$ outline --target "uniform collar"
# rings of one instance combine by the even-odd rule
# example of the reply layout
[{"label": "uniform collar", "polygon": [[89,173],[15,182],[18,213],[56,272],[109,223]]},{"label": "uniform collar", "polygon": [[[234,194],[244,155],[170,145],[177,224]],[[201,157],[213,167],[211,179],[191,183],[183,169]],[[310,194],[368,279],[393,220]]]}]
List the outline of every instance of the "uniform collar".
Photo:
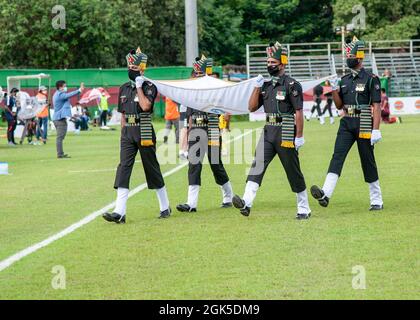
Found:
[{"label": "uniform collar", "polygon": [[129,83],[132,88],[136,87],[136,83],[130,79]]},{"label": "uniform collar", "polygon": [[366,72],[364,68],[359,69],[361,70],[356,70],[350,69],[351,73],[351,74],[353,77],[354,78],[358,77],[363,79],[366,74]]},{"label": "uniform collar", "polygon": [[273,86],[276,86],[276,84],[283,84],[284,82],[285,77],[286,75],[284,74],[280,76],[272,76],[271,79]]}]

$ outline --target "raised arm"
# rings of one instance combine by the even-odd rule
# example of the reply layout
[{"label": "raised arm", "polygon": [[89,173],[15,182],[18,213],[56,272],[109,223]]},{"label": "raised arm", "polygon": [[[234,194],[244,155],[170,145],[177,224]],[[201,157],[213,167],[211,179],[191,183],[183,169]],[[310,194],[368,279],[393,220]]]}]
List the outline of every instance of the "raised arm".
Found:
[{"label": "raised arm", "polygon": [[262,75],[258,75],[258,76],[255,80],[255,87],[253,91],[249,100],[248,108],[250,112],[254,112],[258,110],[261,107],[260,102],[261,89],[264,83],[264,79]]},{"label": "raised arm", "polygon": [[137,94],[138,95],[140,108],[145,112],[147,112],[151,111],[153,104],[154,99],[156,98],[157,92],[156,88],[153,85],[151,88],[151,93],[146,95],[144,93],[143,89],[143,85],[145,80],[143,76],[141,76],[136,78],[136,82]]},{"label": "raised arm", "polygon": [[330,81],[332,88],[332,95],[336,108],[340,110],[343,108],[343,102],[340,95],[339,90],[339,79],[337,78],[335,78]]},{"label": "raised arm", "polygon": [[261,88],[257,87],[255,87],[253,91],[249,100],[249,103],[248,108],[250,112],[254,112],[258,110],[260,107],[259,103],[261,92]]}]

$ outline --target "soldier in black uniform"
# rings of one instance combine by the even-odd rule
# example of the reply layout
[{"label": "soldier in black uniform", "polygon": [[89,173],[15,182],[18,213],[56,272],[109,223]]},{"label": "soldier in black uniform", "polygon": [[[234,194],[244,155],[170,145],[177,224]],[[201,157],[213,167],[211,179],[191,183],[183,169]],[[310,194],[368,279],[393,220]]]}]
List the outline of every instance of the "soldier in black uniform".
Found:
[{"label": "soldier in black uniform", "polygon": [[316,186],[311,186],[311,194],[323,207],[327,207],[343,167],[347,155],[354,143],[357,142],[358,149],[365,181],[369,184],[370,194],[371,211],[383,209],[382,195],[379,183],[378,172],[374,154],[374,145],[381,140],[381,134],[379,130],[381,115],[380,103],[381,99],[380,82],[377,76],[365,70],[362,65],[364,54],[364,42],[355,38],[345,47],[347,59],[347,64],[350,69],[350,73],[342,77],[340,85],[336,79],[331,81],[333,85],[333,97],[336,107],[344,110],[344,116],[341,120],[335,144],[334,152],[323,188]]},{"label": "soldier in black uniform", "polygon": [[[332,94],[333,93],[329,92],[324,94],[327,99],[326,104],[324,107],[322,114],[323,117],[327,111],[328,111],[330,119],[330,124],[333,124],[334,122],[334,117],[332,111],[332,103],[333,101]],[[330,82],[327,79],[326,84],[326,86],[331,86]]]},{"label": "soldier in black uniform", "polygon": [[[221,188],[223,198],[221,208],[227,208],[232,207],[232,199],[233,193],[230,181],[222,162],[221,153],[222,140],[219,127],[219,115],[208,113],[196,110],[188,107],[186,116],[189,124],[188,141],[189,148],[188,155],[189,164],[188,177],[189,182],[188,197],[187,203],[178,205],[177,210],[181,212],[197,212],[198,197],[201,184],[201,178],[202,164],[206,151],[212,172],[216,182]],[[212,60],[204,56],[197,58],[193,65],[194,69],[193,73],[193,77],[200,77],[208,74],[212,74]]]},{"label": "soldier in black uniform", "polygon": [[132,50],[126,57],[129,70],[128,74],[130,81],[121,86],[119,93],[118,111],[122,114],[121,126],[122,125],[120,148],[120,162],[117,172],[114,187],[117,191],[116,207],[113,213],[104,213],[103,218],[110,222],[125,223],[126,203],[128,198],[130,178],[137,153],[140,152],[147,183],[149,189],[155,189],[158,197],[160,208],[160,214],[159,218],[169,218],[171,211],[165,185],[156,155],[156,136],[151,121],[154,101],[157,95],[157,87],[143,78],[143,74],[146,67],[147,57],[139,48],[136,50]]},{"label": "soldier in black uniform", "polygon": [[323,93],[323,88],[321,85],[317,85],[313,90],[314,100],[315,104],[313,106],[311,110],[311,114],[307,120],[310,120],[312,117],[314,112],[317,111],[318,119],[319,119],[321,124],[324,124],[324,120],[322,115],[323,115],[321,111],[321,104],[322,100],[321,97]]},{"label": "soldier in black uniform", "polygon": [[242,198],[235,194],[233,201],[234,206],[239,209],[242,215],[249,216],[252,204],[267,168],[270,163],[277,154],[285,170],[291,188],[297,195],[297,219],[309,219],[311,212],[309,206],[305,180],[300,168],[298,149],[304,144],[303,129],[303,94],[301,84],[285,74],[285,67],[288,62],[287,57],[287,49],[277,42],[267,47],[267,61],[268,71],[271,76],[270,80],[265,82],[261,75],[256,78],[256,85],[249,102],[249,112],[256,112],[263,104],[266,115],[266,124],[264,128],[264,133],[261,137],[257,147],[255,158],[248,177],[245,192]]}]

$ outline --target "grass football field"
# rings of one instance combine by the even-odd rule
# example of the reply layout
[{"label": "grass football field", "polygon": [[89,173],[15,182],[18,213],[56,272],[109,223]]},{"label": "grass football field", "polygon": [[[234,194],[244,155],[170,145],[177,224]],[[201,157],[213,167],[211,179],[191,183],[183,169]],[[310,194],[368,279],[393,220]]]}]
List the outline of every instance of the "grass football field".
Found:
[{"label": "grass football field", "polygon": [[[363,177],[356,145],[350,153],[329,208],[322,208],[310,197],[312,217],[309,221],[295,221],[296,202],[278,158],[274,159],[266,174],[249,218],[242,217],[236,209],[220,209],[221,196],[208,165],[204,166],[198,212],[194,214],[177,213],[175,209],[176,204],[185,202],[187,195],[187,166],[165,178],[173,214],[169,220],[157,220],[159,209],[155,192],[145,189],[128,200],[127,225],[108,224],[100,217],[58,240],[18,261],[0,272],[0,299],[409,299],[420,299],[420,116],[405,117],[403,125],[382,125],[383,140],[375,149],[383,194],[385,211],[369,213],[369,191]],[[56,160],[55,155],[55,136],[44,146],[21,146],[11,149],[0,138],[0,162],[8,162],[10,175],[0,177],[0,263],[12,255],[57,233],[116,200],[113,185],[116,167],[119,161],[119,131],[105,132],[96,130],[76,136],[70,133],[65,140],[65,151],[73,157],[67,160]],[[318,184],[322,186],[332,153],[338,124],[322,126],[314,120],[305,124],[305,145],[300,152],[300,158],[307,185]],[[232,160],[226,167],[236,193],[243,194],[249,160],[235,165]],[[65,269],[65,289],[55,289],[52,284],[56,276],[52,271],[57,265]],[[136,162],[131,181],[131,189],[145,182],[142,164]],[[233,122],[234,129],[259,128],[262,123]],[[361,276],[359,270],[364,270],[365,289],[354,288],[355,277]],[[160,165],[165,173],[178,166],[180,162]],[[161,129],[164,123],[157,123],[154,128]],[[257,136],[252,133],[254,145]]]}]

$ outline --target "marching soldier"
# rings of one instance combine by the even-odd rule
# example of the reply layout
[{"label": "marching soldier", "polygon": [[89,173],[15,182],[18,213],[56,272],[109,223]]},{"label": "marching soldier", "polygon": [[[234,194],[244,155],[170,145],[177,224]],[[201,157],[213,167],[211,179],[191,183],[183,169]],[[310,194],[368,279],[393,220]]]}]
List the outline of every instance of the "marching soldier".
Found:
[{"label": "marching soldier", "polygon": [[321,124],[324,124],[325,122],[324,117],[323,119],[323,114],[321,111],[321,104],[322,100],[321,97],[323,93],[323,88],[321,85],[317,85],[313,90],[314,102],[314,104],[311,110],[311,113],[307,120],[309,121],[312,117],[315,111],[317,111],[318,118]]},{"label": "marching soldier", "polygon": [[381,134],[379,130],[381,115],[381,91],[379,78],[375,75],[366,71],[363,67],[364,50],[364,42],[354,37],[352,41],[344,47],[347,59],[347,65],[350,69],[350,73],[340,78],[342,83],[338,84],[338,79],[332,80],[333,96],[336,107],[344,111],[344,116],[341,120],[335,144],[333,155],[325,182],[322,189],[317,186],[311,186],[311,194],[323,207],[327,207],[340,175],[347,155],[354,143],[357,142],[358,149],[365,181],[369,184],[370,194],[370,211],[383,209],[382,195],[379,183],[378,172],[374,154],[374,145],[381,140]]},{"label": "marching soldier", "polygon": [[126,56],[128,67],[128,76],[130,80],[121,87],[119,92],[118,111],[122,113],[121,125],[122,125],[120,148],[120,163],[118,167],[114,187],[117,191],[116,207],[113,213],[106,213],[102,216],[106,221],[120,223],[125,223],[126,219],[126,203],[128,198],[130,178],[137,153],[140,152],[147,183],[149,189],[155,189],[158,197],[160,208],[160,214],[159,218],[168,218],[171,213],[167,192],[156,155],[156,137],[151,121],[151,117],[153,110],[154,101],[157,95],[157,87],[144,79],[143,76],[147,61],[147,56],[139,49],[133,50]]},{"label": "marching soldier", "polygon": [[[326,104],[324,107],[322,114],[323,117],[327,111],[328,111],[330,119],[330,124],[334,124],[334,117],[332,111],[332,103],[333,101],[332,94],[333,93],[329,92],[324,94],[327,99]],[[327,80],[326,82],[326,86],[331,86],[330,81]]]},{"label": "marching soldier", "polygon": [[[197,208],[199,192],[201,184],[201,178],[202,164],[206,151],[211,169],[216,182],[221,188],[223,198],[221,208],[227,208],[232,207],[232,195],[233,197],[232,187],[221,159],[221,147],[222,141],[219,126],[219,115],[208,113],[189,108],[188,107],[186,116],[189,124],[188,143],[189,147],[188,156],[189,163],[188,178],[189,182],[188,197],[187,204],[178,204],[177,210],[181,212],[196,212]],[[194,69],[193,73],[193,77],[200,77],[208,74],[212,74],[212,59],[208,59],[204,55],[200,58],[197,58],[193,65]]]},{"label": "marching soldier", "polygon": [[303,110],[303,94],[301,84],[292,78],[285,74],[285,67],[288,62],[287,55],[287,49],[277,42],[267,47],[267,69],[272,78],[266,82],[260,74],[256,79],[256,86],[249,100],[249,112],[256,112],[263,104],[266,115],[266,125],[257,147],[254,161],[249,174],[243,198],[235,194],[233,201],[234,206],[239,209],[242,215],[249,216],[251,208],[268,166],[275,156],[278,155],[286,173],[292,191],[296,193],[297,199],[297,219],[308,219],[311,214],[304,177],[301,171],[298,153],[298,149],[304,145],[303,128],[304,119]]}]

